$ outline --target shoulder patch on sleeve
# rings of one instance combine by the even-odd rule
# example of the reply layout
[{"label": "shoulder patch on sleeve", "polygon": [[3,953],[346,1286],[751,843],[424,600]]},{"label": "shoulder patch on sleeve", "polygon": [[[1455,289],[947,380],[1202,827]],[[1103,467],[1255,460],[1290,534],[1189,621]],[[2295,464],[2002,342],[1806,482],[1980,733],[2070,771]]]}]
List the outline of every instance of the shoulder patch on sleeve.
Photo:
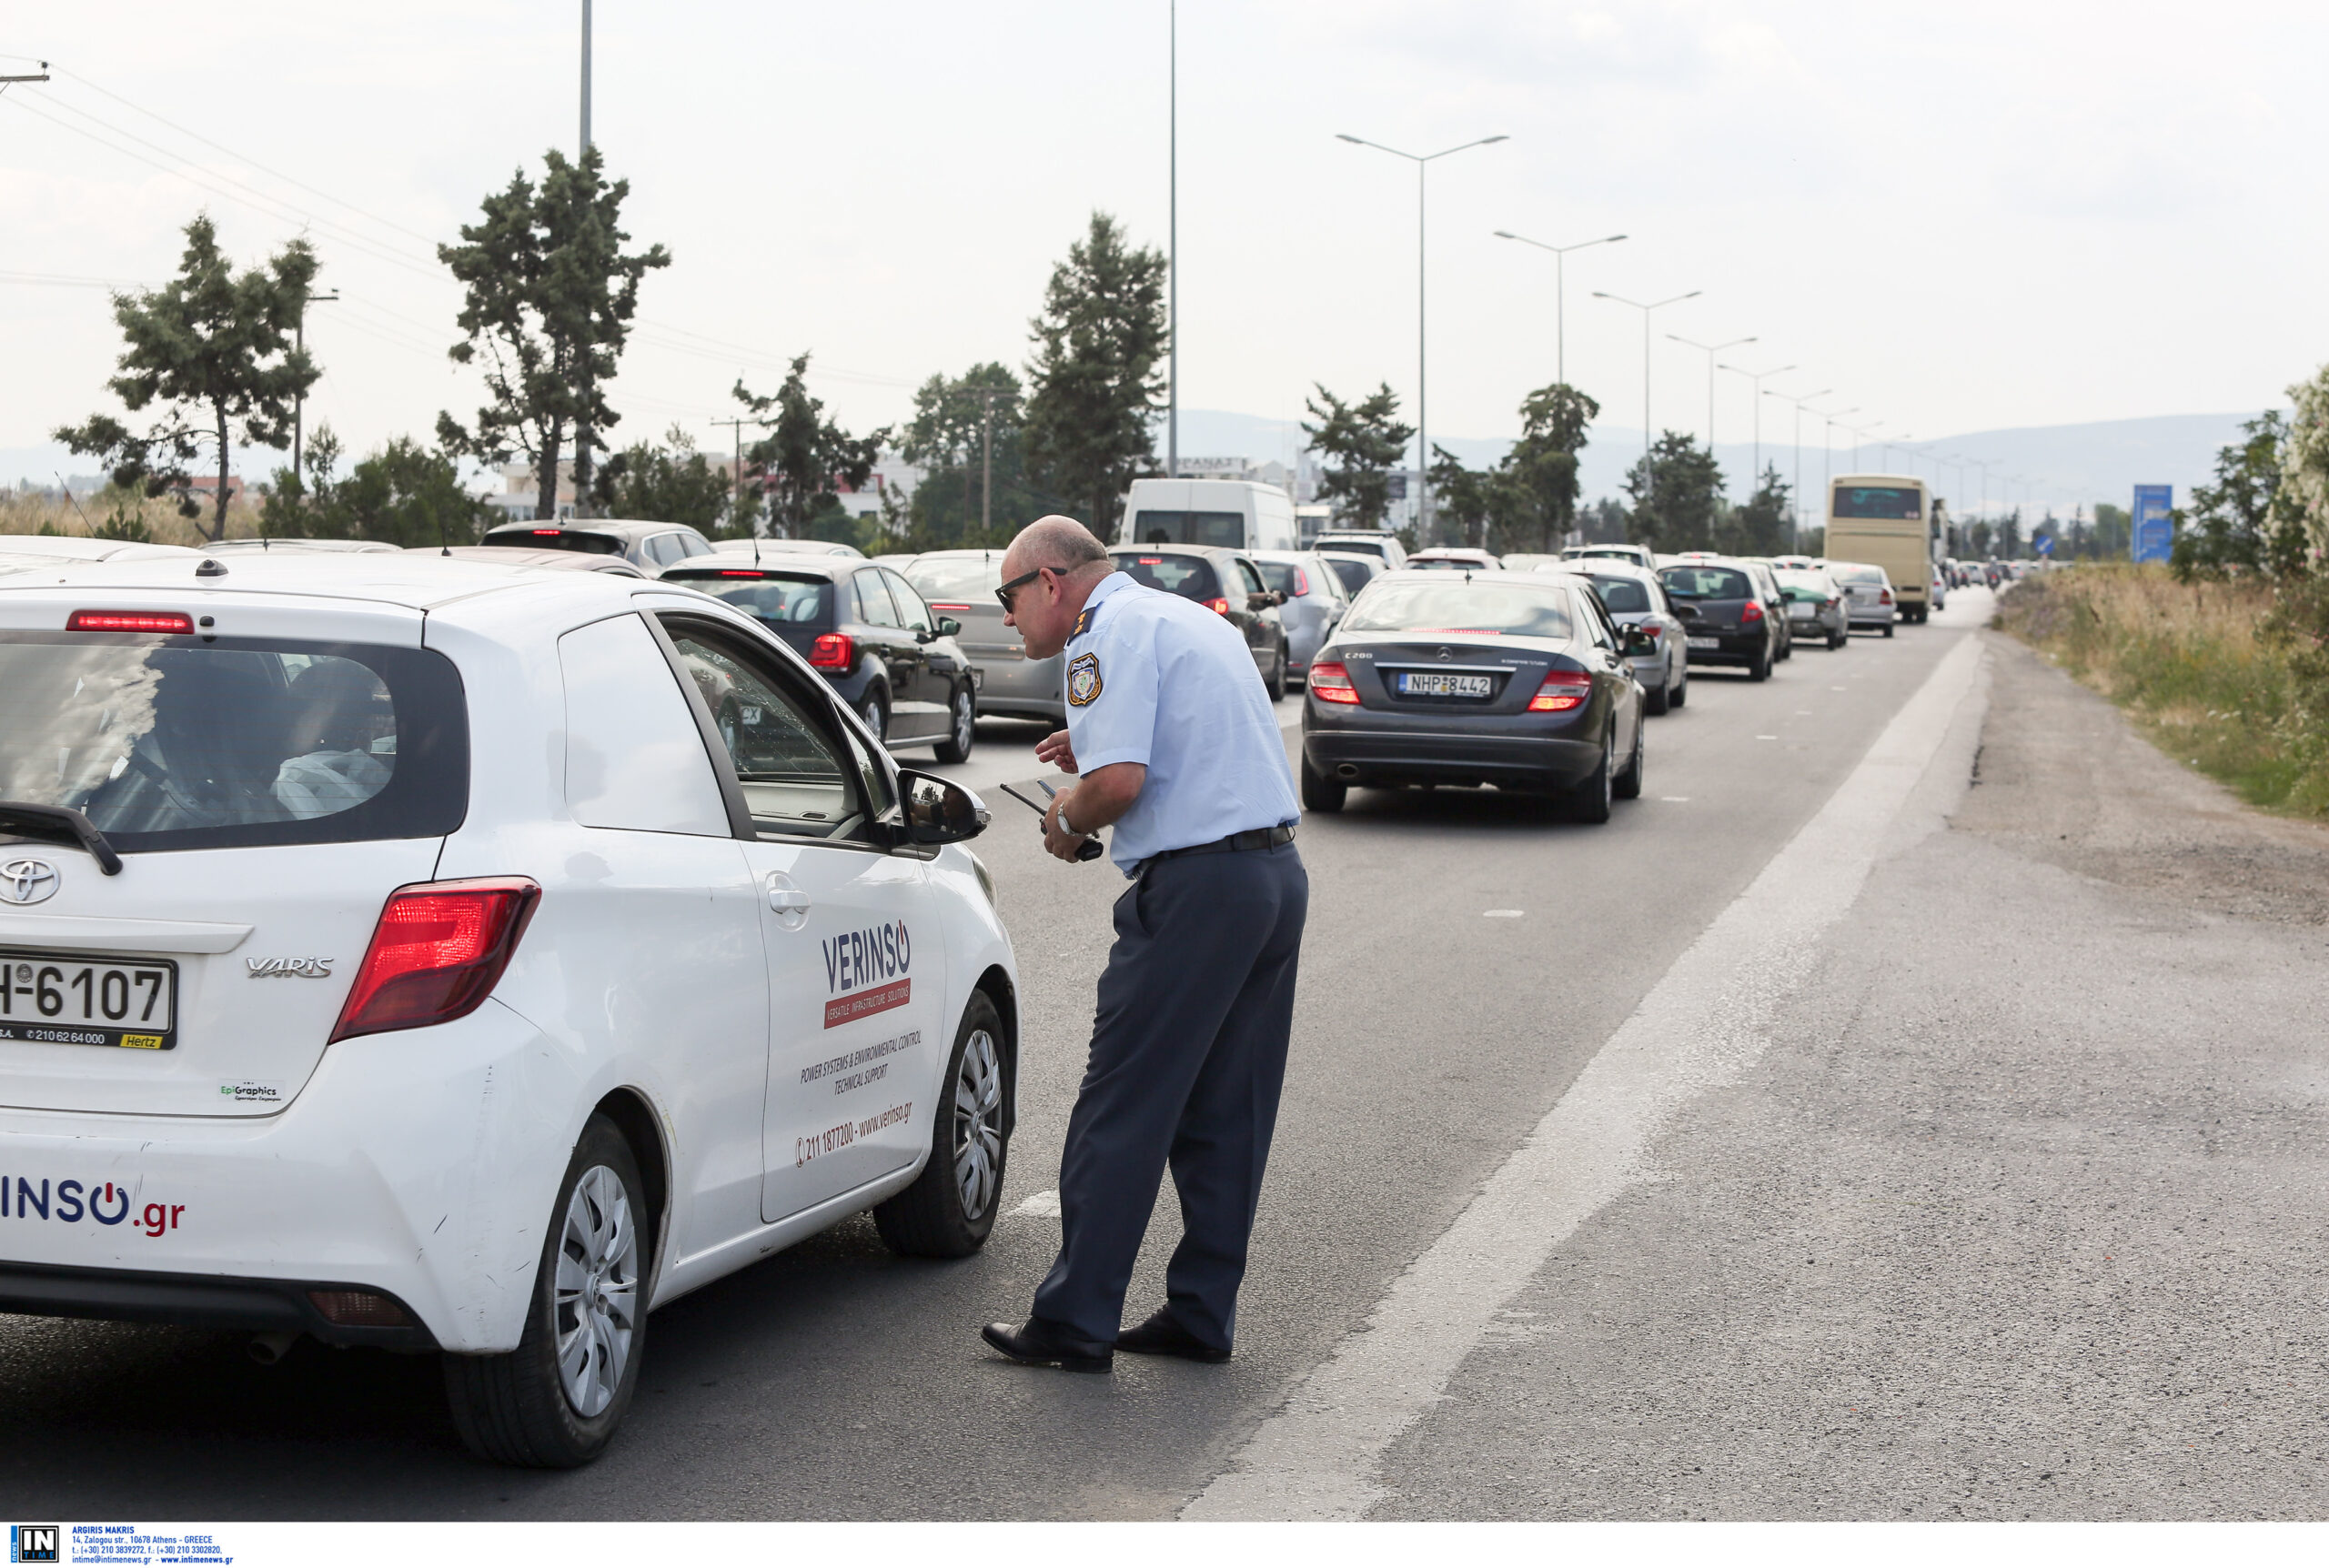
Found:
[{"label": "shoulder patch on sleeve", "polygon": [[1093,613],[1092,609],[1087,607],[1080,612],[1070,635],[1070,641],[1082,638],[1089,629]]},{"label": "shoulder patch on sleeve", "polygon": [[1099,696],[1104,686],[1096,653],[1084,653],[1075,658],[1068,664],[1065,685],[1067,699],[1072,706],[1086,707]]}]

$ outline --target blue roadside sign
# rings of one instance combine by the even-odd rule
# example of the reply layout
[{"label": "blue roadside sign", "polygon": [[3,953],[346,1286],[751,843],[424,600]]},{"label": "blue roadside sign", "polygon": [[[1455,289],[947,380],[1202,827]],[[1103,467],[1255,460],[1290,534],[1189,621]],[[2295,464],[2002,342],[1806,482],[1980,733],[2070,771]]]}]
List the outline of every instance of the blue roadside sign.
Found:
[{"label": "blue roadside sign", "polygon": [[2137,562],[2167,560],[2171,558],[2173,537],[2172,485],[2139,485],[2134,487],[2132,519],[2132,559]]}]

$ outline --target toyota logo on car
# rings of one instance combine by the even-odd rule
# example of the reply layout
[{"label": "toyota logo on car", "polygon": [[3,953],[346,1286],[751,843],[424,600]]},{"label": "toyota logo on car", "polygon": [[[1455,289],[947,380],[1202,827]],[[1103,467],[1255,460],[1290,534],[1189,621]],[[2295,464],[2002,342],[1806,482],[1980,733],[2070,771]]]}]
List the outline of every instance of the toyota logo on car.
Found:
[{"label": "toyota logo on car", "polygon": [[54,894],[59,884],[59,875],[53,864],[42,859],[24,856],[0,863],[0,900],[17,905],[28,905],[41,902]]}]

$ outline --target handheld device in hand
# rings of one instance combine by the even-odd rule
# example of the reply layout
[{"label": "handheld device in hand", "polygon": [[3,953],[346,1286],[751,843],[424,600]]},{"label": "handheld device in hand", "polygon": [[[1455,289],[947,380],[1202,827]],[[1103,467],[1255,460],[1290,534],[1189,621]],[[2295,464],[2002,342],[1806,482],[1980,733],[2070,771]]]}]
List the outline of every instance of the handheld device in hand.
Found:
[{"label": "handheld device in hand", "polygon": [[[1075,858],[1079,861],[1090,861],[1100,858],[1106,852],[1103,841],[1096,834],[1084,836],[1079,845]],[[1006,782],[1002,787],[1004,792],[1026,804],[1041,817],[1046,809],[1046,805],[1033,799]],[[1047,800],[1057,796],[1057,789],[1047,781],[1037,780],[1036,784],[1044,793]]]}]

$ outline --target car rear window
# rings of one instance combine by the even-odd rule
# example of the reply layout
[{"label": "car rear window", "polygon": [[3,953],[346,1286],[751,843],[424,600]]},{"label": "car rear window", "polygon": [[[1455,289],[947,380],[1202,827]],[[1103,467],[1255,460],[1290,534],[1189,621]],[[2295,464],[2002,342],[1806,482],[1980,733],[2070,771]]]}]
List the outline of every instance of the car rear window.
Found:
[{"label": "car rear window", "polygon": [[1239,512],[1143,510],[1135,514],[1134,540],[1146,544],[1183,544],[1243,548],[1246,543],[1245,516]]},{"label": "car rear window", "polygon": [[1363,593],[1341,626],[1346,631],[1426,631],[1566,638],[1570,635],[1570,624],[1561,589],[1556,585],[1531,586],[1417,575],[1391,574],[1379,578]]},{"label": "car rear window", "polygon": [[761,573],[733,568],[710,569],[686,569],[667,573],[662,580],[676,582],[722,599],[770,624],[831,625],[832,583],[820,575]]},{"label": "car rear window", "polygon": [[1140,583],[1201,602],[1223,596],[1211,563],[1200,557],[1126,553],[1114,557],[1116,567]]},{"label": "car rear window", "polygon": [[1839,581],[1870,583],[1880,583],[1888,580],[1882,568],[1870,565],[1831,565],[1829,568],[1830,575]]},{"label": "car rear window", "polygon": [[538,548],[567,550],[599,555],[616,555],[623,553],[622,540],[610,535],[565,529],[549,526],[509,525],[488,531],[481,542],[495,545],[514,545]]},{"label": "car rear window", "polygon": [[1652,608],[1646,587],[1635,579],[1613,577],[1596,576],[1592,578],[1607,608],[1614,614],[1648,613]]},{"label": "car rear window", "polygon": [[1758,597],[1751,581],[1746,574],[1733,568],[1697,566],[1677,566],[1665,568],[1659,574],[1668,592],[1678,597],[1711,599],[1745,599]]},{"label": "car rear window", "polygon": [[1329,557],[1324,558],[1343,585],[1347,595],[1356,596],[1376,575],[1366,565],[1356,561],[1337,559]]},{"label": "car rear window", "polygon": [[1000,551],[984,558],[923,558],[900,568],[906,579],[929,601],[987,600],[1002,582]]},{"label": "car rear window", "polygon": [[1306,590],[1306,573],[1301,573],[1295,563],[1272,560],[1261,560],[1255,563],[1266,587],[1293,598]]},{"label": "car rear window", "polygon": [[442,655],[425,650],[321,642],[163,638],[122,634],[16,633],[0,637],[0,799],[78,809],[123,852],[428,837],[451,832],[466,816],[468,763],[466,709],[459,674]]},{"label": "car rear window", "polygon": [[1907,487],[1838,485],[1833,491],[1831,511],[1834,518],[1863,519],[1918,520],[1922,515],[1921,491]]},{"label": "car rear window", "polygon": [[1384,546],[1379,540],[1369,538],[1355,538],[1341,537],[1331,537],[1319,541],[1319,548],[1333,549],[1348,553],[1367,555],[1379,558],[1388,558]]},{"label": "car rear window", "polygon": [[1781,587],[1792,597],[1800,596],[1825,599],[1832,593],[1832,585],[1824,574],[1798,570],[1781,570],[1775,574]]}]

